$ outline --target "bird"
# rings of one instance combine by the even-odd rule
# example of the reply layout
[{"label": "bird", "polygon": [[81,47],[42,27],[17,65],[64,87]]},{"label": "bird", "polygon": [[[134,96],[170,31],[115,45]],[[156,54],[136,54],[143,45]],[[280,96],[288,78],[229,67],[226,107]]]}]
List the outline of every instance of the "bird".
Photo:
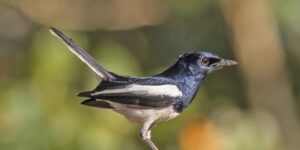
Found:
[{"label": "bird", "polygon": [[179,56],[176,62],[166,70],[152,76],[141,77],[121,75],[104,69],[96,60],[70,38],[54,27],[50,27],[49,31],[67,46],[69,50],[85,63],[89,68],[95,72],[97,76],[101,81],[95,89],[79,93],[78,96],[86,98],[81,104],[88,106],[112,110],[123,115],[130,121],[142,124],[142,127],[139,133],[142,140],[153,150],[159,150],[151,139],[151,132],[154,126],[163,121],[167,121],[178,117],[190,104],[193,100],[202,82],[207,75],[217,70],[219,70],[227,66],[237,65],[237,61],[221,58],[215,54],[205,51],[192,51]]}]

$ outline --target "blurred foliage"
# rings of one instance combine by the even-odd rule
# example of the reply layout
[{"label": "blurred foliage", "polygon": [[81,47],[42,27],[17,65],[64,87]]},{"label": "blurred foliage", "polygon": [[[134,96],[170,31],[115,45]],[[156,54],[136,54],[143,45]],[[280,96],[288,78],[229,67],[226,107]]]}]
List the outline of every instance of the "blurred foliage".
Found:
[{"label": "blurred foliage", "polygon": [[[249,80],[245,65],[250,62],[254,66],[261,66],[276,54],[267,53],[268,57],[262,61],[253,59],[247,63],[236,46],[235,30],[234,24],[247,26],[239,22],[230,23],[233,19],[227,14],[240,10],[240,7],[226,7],[228,1],[205,0],[167,1],[150,0],[146,1],[130,0],[126,1],[108,0],[95,1],[91,0],[60,0],[48,1],[26,0],[5,0],[0,2],[0,136],[0,149],[7,150],[64,150],[68,149],[79,150],[125,150],[146,149],[145,145],[139,138],[138,133],[141,126],[129,122],[122,116],[112,111],[80,106],[81,98],[76,97],[76,93],[94,88],[98,83],[93,72],[68,51],[66,47],[51,35],[47,30],[47,26],[54,26],[60,28],[90,53],[106,68],[114,72],[127,75],[144,76],[151,75],[162,71],[176,61],[178,55],[195,50],[204,50],[213,52],[225,58],[234,58],[244,63],[239,67],[228,68],[208,76],[190,107],[178,118],[158,125],[153,132],[153,139],[161,149],[168,150],[184,149],[182,150],[283,150],[296,148],[300,146],[300,140],[283,132],[286,127],[279,117],[287,117],[293,120],[299,127],[300,89],[300,53],[299,49],[300,31],[300,15],[298,11],[300,1],[294,0],[285,1],[281,0],[265,1],[268,6],[269,15],[279,40],[274,44],[283,45],[279,50],[283,61],[275,61],[283,66],[286,90],[291,93],[288,99],[283,98],[278,101],[266,100],[266,103],[275,104],[276,108],[294,110],[293,114],[273,113],[272,109],[262,106],[251,99]],[[262,25],[262,20],[249,25],[249,27]],[[294,134],[300,135],[299,128],[292,128]],[[253,56],[261,56],[264,50],[255,52]],[[281,84],[276,84],[275,89],[282,89]],[[277,73],[269,67],[265,66],[271,73]],[[259,5],[253,9],[265,9]],[[292,145],[285,140],[293,139]],[[280,80],[274,78],[273,83]],[[268,82],[261,81],[261,85]],[[258,32],[269,33],[263,30]],[[249,5],[245,0],[244,5]]]}]

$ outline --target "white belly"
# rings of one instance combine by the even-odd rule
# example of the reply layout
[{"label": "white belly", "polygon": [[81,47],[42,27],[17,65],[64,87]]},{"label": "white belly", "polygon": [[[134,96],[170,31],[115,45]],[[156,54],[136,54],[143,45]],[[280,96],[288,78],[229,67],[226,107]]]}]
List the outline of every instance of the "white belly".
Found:
[{"label": "white belly", "polygon": [[114,106],[114,111],[115,111],[125,116],[128,120],[136,122],[144,123],[150,120],[157,122],[166,121],[174,118],[178,116],[180,114],[174,110],[172,106],[165,107],[161,108],[145,108],[143,109],[139,108],[135,108],[129,105],[125,105],[117,103],[107,101],[113,108]]}]

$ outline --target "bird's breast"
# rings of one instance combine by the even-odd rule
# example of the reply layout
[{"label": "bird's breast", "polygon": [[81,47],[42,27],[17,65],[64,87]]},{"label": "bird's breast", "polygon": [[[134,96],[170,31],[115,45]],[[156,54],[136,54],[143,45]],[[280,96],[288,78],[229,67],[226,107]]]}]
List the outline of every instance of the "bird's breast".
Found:
[{"label": "bird's breast", "polygon": [[182,107],[185,108],[192,102],[201,84],[202,79],[196,79],[190,78],[189,80],[189,78],[185,80],[184,84],[182,84],[180,88],[183,90],[181,90],[183,94],[182,95],[180,103],[176,103],[174,107],[178,107],[178,109],[182,111],[181,109]]}]

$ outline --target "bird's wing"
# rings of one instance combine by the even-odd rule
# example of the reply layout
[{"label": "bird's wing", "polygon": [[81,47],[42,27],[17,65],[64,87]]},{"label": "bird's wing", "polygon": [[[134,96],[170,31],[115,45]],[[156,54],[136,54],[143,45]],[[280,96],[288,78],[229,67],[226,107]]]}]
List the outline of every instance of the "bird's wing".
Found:
[{"label": "bird's wing", "polygon": [[[162,83],[158,82],[154,84],[150,81],[141,83],[143,82],[136,81],[131,83],[125,82],[105,81],[100,84],[96,89],[92,91],[84,92],[80,93],[79,96],[110,101],[119,103],[144,107],[159,107],[168,106],[173,104],[178,101],[182,94],[178,87],[174,84],[166,82]],[[146,84],[150,82],[153,84]]]},{"label": "bird's wing", "polygon": [[91,56],[83,49],[74,42],[73,41],[73,40],[65,35],[64,34],[64,33],[55,28],[51,27],[50,27],[49,31],[55,36],[63,42],[69,49],[72,53],[73,53],[86,64],[99,76],[102,80],[115,79],[115,78],[112,74],[107,71],[101,66],[99,65],[95,59]]}]

